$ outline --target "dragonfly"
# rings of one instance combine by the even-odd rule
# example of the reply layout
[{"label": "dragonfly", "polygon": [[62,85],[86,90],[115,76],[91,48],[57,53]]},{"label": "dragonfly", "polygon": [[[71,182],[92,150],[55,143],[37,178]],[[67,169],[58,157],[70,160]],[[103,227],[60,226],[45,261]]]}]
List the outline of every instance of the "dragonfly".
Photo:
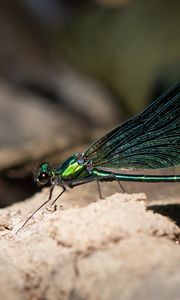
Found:
[{"label": "dragonfly", "polygon": [[111,171],[111,169],[130,170],[150,170],[166,168],[179,165],[180,163],[180,82],[168,90],[153,102],[142,112],[131,118],[121,125],[117,127],[96,141],[84,152],[74,154],[61,164],[52,168],[47,162],[43,162],[39,167],[35,175],[35,181],[43,186],[50,182],[51,185],[48,199],[30,215],[18,231],[22,229],[38,210],[48,203],[52,198],[53,191],[55,186],[61,186],[63,191],[55,198],[51,205],[54,205],[58,198],[66,191],[68,187],[71,188],[94,181],[99,182],[117,181],[120,182],[124,181],[139,182],[180,182],[180,175],[157,175],[135,174],[130,173],[126,174]]}]

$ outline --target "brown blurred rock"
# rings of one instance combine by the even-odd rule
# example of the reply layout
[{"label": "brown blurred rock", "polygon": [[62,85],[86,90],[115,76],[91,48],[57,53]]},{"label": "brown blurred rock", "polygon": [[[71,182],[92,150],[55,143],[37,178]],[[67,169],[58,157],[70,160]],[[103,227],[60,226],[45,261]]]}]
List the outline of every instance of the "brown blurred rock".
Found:
[{"label": "brown blurred rock", "polygon": [[[49,104],[45,101],[41,101],[41,98],[33,95],[4,83],[0,83],[0,144],[1,148],[6,146],[21,146],[36,141],[46,141],[50,143],[58,136],[69,136],[80,137],[83,131],[82,125],[82,121],[73,116],[73,113],[66,112],[58,106]],[[76,130],[67,124],[74,122]],[[82,128],[81,133],[79,133],[81,128]]]},{"label": "brown blurred rock", "polygon": [[[179,246],[173,241],[178,239],[180,231],[176,225],[165,217],[146,210],[144,202],[144,194],[131,195],[125,194],[116,194],[103,200],[87,205],[92,200],[92,196],[87,197],[83,188],[80,187],[64,195],[61,199],[62,208],[53,213],[39,211],[36,215],[18,235],[14,235],[21,223],[31,211],[47,198],[47,189],[25,202],[14,205],[1,211],[0,218],[4,224],[1,230],[1,245],[0,249],[1,271],[0,281],[1,287],[0,298],[9,300],[24,299],[103,299],[131,300],[135,299],[142,300],[147,299],[156,300],[178,300],[180,289],[179,285],[180,273],[179,263],[180,255]],[[14,227],[10,233],[6,228],[10,228]],[[75,207],[78,204],[85,207]]]},{"label": "brown blurred rock", "polygon": [[[53,43],[50,33],[46,26],[42,26],[40,18],[33,14],[27,2],[23,4],[15,0],[7,3],[4,1],[0,1],[0,38],[1,42],[0,53],[0,78],[19,88],[19,95],[16,90],[12,91],[12,86],[6,86],[0,81],[0,112],[1,128],[8,130],[13,127],[17,117],[21,123],[22,139],[24,138],[24,126],[28,130],[28,123],[35,119],[33,131],[38,134],[40,128],[44,127],[40,134],[54,134],[54,128],[58,127],[57,120],[57,116],[59,124],[64,125],[64,130],[68,129],[71,120],[76,127],[76,123],[81,123],[81,128],[88,125],[107,125],[115,123],[118,115],[116,107],[114,108],[111,102],[113,98],[103,84],[96,82],[96,80],[78,72],[72,67],[66,65],[61,57],[55,58],[54,51],[56,47]],[[10,135],[6,138],[12,143],[17,135]],[[43,113],[46,118],[47,122],[41,122],[41,117]],[[9,110],[15,111],[14,117],[8,115]],[[80,127],[73,133],[81,132]],[[52,106],[55,102],[56,106],[53,112]],[[26,140],[31,138],[27,132]],[[38,127],[37,126],[38,115],[40,115]],[[29,110],[29,116],[24,110]],[[1,132],[0,132],[0,140],[2,144]],[[3,117],[4,110],[6,110]],[[19,96],[19,99],[15,98]]]}]

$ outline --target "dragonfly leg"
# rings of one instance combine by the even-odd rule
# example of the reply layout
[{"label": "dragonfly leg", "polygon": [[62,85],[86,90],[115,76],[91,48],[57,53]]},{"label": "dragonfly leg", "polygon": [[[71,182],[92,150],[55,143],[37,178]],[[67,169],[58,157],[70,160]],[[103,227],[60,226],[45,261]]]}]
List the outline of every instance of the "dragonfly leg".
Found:
[{"label": "dragonfly leg", "polygon": [[[63,186],[63,191],[54,199],[51,205],[52,207],[55,203],[66,190],[65,186],[64,188]],[[56,209],[55,208],[55,210],[56,210]]]},{"label": "dragonfly leg", "polygon": [[100,199],[103,199],[102,195],[99,181],[97,179],[96,183],[97,182],[98,191]]},{"label": "dragonfly leg", "polygon": [[51,200],[54,187],[54,185],[52,185],[50,189],[49,195],[48,199],[37,208],[26,220],[22,225],[16,232],[16,234],[20,233],[18,232],[22,230],[31,218],[33,218],[34,215],[44,206]]},{"label": "dragonfly leg", "polygon": [[117,181],[121,189],[125,194],[126,192],[123,186],[120,181]]}]

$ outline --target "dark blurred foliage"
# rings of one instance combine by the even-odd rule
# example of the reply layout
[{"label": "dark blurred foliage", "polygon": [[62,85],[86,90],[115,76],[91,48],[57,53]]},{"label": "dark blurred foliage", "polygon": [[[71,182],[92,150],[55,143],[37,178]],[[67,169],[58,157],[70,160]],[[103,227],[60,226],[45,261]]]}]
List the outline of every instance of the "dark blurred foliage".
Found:
[{"label": "dark blurred foliage", "polygon": [[179,35],[180,1],[175,0],[170,2],[158,1],[139,1],[134,1],[134,2],[123,8],[113,8],[91,7],[85,12],[77,14],[74,18],[72,23],[70,23],[59,33],[59,52],[72,64],[99,78],[120,97],[120,103],[123,103],[129,112],[137,112],[143,108],[144,104],[151,100],[154,93],[153,89],[160,83],[163,88],[160,92],[162,92],[179,79],[180,48]]},{"label": "dark blurred foliage", "polygon": [[143,0],[129,1],[112,1],[108,0],[92,1],[83,1],[33,0],[14,1],[8,2],[0,2],[1,17],[0,26],[0,35],[3,42],[0,51],[0,73],[7,79],[19,84],[31,91],[56,101],[68,103],[68,99],[64,99],[56,81],[59,75],[63,76],[62,63],[85,76],[90,76],[93,80],[102,82],[112,96],[112,100],[118,101],[120,110],[132,114],[140,110],[156,95],[154,89],[161,93],[179,79],[179,29],[180,5],[178,0],[169,1],[155,0],[148,2]]},{"label": "dark blurred foliage", "polygon": [[162,0],[96,0],[92,1],[68,0],[13,0],[9,1],[0,1],[0,137],[0,169],[1,203],[11,201],[11,193],[13,192],[14,200],[22,199],[32,194],[35,190],[32,180],[31,171],[36,160],[47,159],[59,164],[65,157],[66,150],[69,154],[79,146],[88,144],[105,132],[141,110],[151,101],[180,79],[180,41],[179,37],[180,9],[180,4],[179,0],[166,1]]}]

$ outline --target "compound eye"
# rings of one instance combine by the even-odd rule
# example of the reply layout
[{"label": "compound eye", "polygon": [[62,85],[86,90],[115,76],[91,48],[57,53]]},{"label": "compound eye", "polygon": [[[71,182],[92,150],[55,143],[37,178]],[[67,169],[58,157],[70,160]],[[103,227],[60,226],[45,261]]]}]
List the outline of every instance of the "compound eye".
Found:
[{"label": "compound eye", "polygon": [[43,185],[44,185],[49,182],[50,178],[49,174],[46,172],[41,172],[37,179],[38,179],[38,182],[42,184]]}]

